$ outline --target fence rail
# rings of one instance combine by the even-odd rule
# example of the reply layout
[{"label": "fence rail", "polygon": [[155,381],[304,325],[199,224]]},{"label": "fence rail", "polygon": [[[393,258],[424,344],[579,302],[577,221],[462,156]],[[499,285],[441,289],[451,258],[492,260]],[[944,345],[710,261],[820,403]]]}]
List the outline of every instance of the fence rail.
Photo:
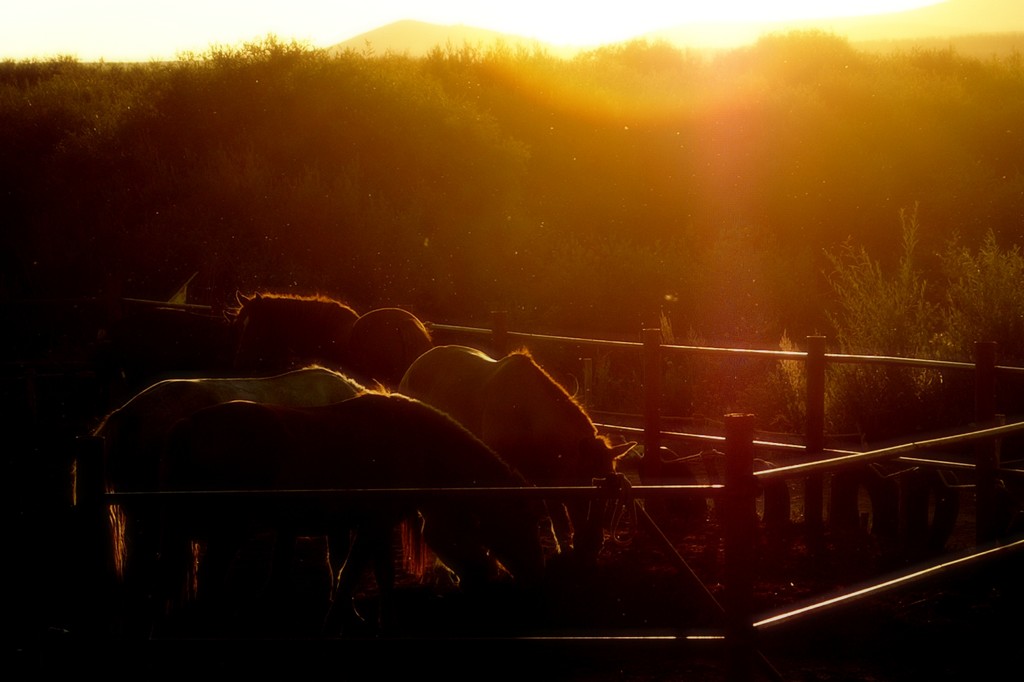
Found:
[{"label": "fence rail", "polygon": [[[661,344],[660,330],[643,330],[639,342],[581,338],[509,331],[505,314],[495,314],[492,329],[428,323],[430,331],[486,336],[493,347],[503,353],[513,340],[544,342],[636,350],[642,357],[644,384],[643,427],[602,424],[598,428],[642,435],[646,452],[657,452],[664,438],[690,438],[723,446],[726,454],[724,483],[707,485],[622,485],[622,481],[596,481],[594,486],[544,487],[516,489],[496,488],[345,490],[240,491],[168,493],[103,493],[102,458],[95,451],[80,458],[79,475],[85,495],[78,502],[96,523],[105,523],[108,504],[132,504],[155,498],[171,502],[199,495],[223,495],[244,498],[268,495],[381,497],[451,495],[503,495],[545,498],[612,497],[626,494],[643,500],[669,496],[690,495],[720,499],[723,504],[723,538],[725,553],[725,601],[721,604],[731,679],[751,679],[753,666],[759,665],[755,631],[826,611],[833,604],[845,603],[884,589],[892,589],[964,564],[996,558],[1024,548],[1024,540],[1012,540],[998,547],[987,546],[1000,540],[994,521],[995,490],[1000,473],[999,440],[1024,431],[1024,421],[995,426],[995,377],[998,372],[1024,373],[1024,368],[996,366],[995,344],[977,343],[975,364],[907,358],[824,353],[824,337],[808,337],[808,351],[776,351]],[[759,485],[771,480],[802,479],[805,492],[805,524],[809,535],[821,531],[823,476],[851,466],[889,460],[971,470],[975,474],[977,506],[976,552],[854,592],[768,616],[754,616],[752,602],[756,506]],[[975,372],[976,428],[962,433],[863,452],[824,449],[824,409],[825,367],[830,363],[868,363]],[[803,444],[781,443],[754,439],[753,414],[724,415],[724,436],[661,431],[660,368],[665,353],[750,357],[804,363],[807,372],[807,418]],[[764,448],[803,454],[809,461],[755,472],[753,451]],[[975,445],[974,464],[949,462],[912,456],[937,447],[970,443]]]},{"label": "fence rail", "polygon": [[[568,343],[601,347],[635,349],[642,354],[644,383],[643,428],[602,424],[599,428],[642,435],[646,452],[658,452],[663,438],[683,438],[723,445],[728,453],[727,466],[733,468],[732,476],[726,481],[724,499],[734,513],[745,514],[753,503],[750,482],[801,478],[804,486],[804,516],[807,533],[812,537],[823,533],[824,476],[852,466],[891,460],[912,464],[970,470],[975,474],[976,518],[976,542],[978,546],[998,540],[996,515],[998,476],[1019,473],[1000,466],[999,438],[1024,431],[1023,423],[996,426],[996,374],[1024,374],[1024,368],[996,365],[996,343],[980,342],[975,345],[975,363],[914,358],[825,353],[825,337],[807,337],[807,351],[760,350],[662,344],[660,329],[642,329],[640,342],[611,341],[510,332],[504,312],[495,312],[491,329],[435,326],[439,329],[489,336],[495,349],[505,351],[511,339]],[[975,429],[950,436],[862,452],[825,449],[825,406],[826,372],[828,364],[871,364],[974,373]],[[730,441],[729,429],[736,431],[735,416],[726,416],[726,436],[668,432],[661,430],[661,359],[668,353],[730,357],[744,357],[803,362],[806,375],[806,418],[803,445],[755,441],[746,424],[740,431],[742,444]],[[733,679],[748,679],[754,648],[748,594],[751,585],[749,549],[754,541],[752,530],[739,517],[725,531],[728,588],[734,596],[727,606],[727,620],[734,653]],[[755,447],[800,452],[808,458],[807,462],[756,472],[746,466],[748,449]],[[972,464],[927,460],[909,455],[937,447],[974,442],[976,458]],[[941,563],[932,568],[863,590],[862,594],[903,585],[945,569]],[[1013,542],[1005,551],[983,550],[955,563],[968,563],[995,558],[1021,548],[1021,542]],[[792,620],[799,615],[822,611],[824,604],[815,604],[793,613],[758,622],[759,626]],[[858,596],[852,594],[832,600],[839,603]],[[648,464],[648,476],[658,477]],[[589,395],[589,384],[583,394]]]}]

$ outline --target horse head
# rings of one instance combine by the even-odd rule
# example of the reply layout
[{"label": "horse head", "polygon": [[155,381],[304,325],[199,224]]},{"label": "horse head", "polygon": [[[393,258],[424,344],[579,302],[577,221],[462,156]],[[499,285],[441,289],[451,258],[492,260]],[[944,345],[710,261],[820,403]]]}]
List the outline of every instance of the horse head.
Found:
[{"label": "horse head", "polygon": [[287,294],[257,293],[250,296],[236,294],[239,307],[234,315],[237,339],[235,366],[237,370],[249,372],[284,371],[315,363],[339,369],[346,365],[346,351],[351,330],[359,316],[352,308],[339,301],[323,296],[303,296]]}]

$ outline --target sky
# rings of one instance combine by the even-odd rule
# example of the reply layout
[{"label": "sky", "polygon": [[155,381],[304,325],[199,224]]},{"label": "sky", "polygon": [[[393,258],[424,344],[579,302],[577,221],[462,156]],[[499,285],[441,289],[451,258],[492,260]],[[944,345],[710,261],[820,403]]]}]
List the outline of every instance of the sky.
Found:
[{"label": "sky", "polygon": [[48,59],[67,55],[83,61],[141,61],[174,59],[185,52],[202,53],[212,46],[236,46],[272,35],[287,42],[294,39],[314,47],[326,47],[403,18],[445,25],[461,24],[514,34],[562,45],[590,46],[624,40],[649,31],[690,22],[713,21],[772,21],[893,12],[938,3],[934,0],[635,0],[608,2],[589,0],[521,0],[498,3],[484,0],[169,0],[0,0],[0,59]]}]

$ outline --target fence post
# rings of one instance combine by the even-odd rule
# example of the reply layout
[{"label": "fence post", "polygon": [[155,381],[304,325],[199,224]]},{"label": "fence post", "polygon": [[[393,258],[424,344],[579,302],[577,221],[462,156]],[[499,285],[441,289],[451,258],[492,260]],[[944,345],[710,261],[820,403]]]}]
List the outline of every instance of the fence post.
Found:
[{"label": "fence post", "polygon": [[[980,544],[995,539],[998,535],[996,497],[998,458],[998,444],[996,438],[982,441],[978,441],[975,446],[976,493],[976,542]],[[976,342],[975,347],[975,420],[978,428],[987,428],[994,424],[996,413],[996,364],[997,344],[993,342]]]},{"label": "fence post", "polygon": [[508,353],[509,346],[508,327],[508,315],[507,311],[492,311],[492,345],[497,356],[502,357]]},{"label": "fence post", "polygon": [[583,358],[583,405],[585,409],[590,410],[592,406],[593,364],[592,358]]},{"label": "fence post", "polygon": [[753,446],[754,414],[729,414],[724,417],[726,437],[725,488],[723,524],[726,627],[727,647],[729,654],[729,680],[737,682],[751,680],[754,649],[754,629],[752,623],[754,550],[756,534],[756,499],[757,488],[753,467]]},{"label": "fence post", "polygon": [[[807,336],[806,377],[806,405],[805,448],[808,455],[819,455],[824,449],[825,375],[825,346],[826,338],[822,336]],[[819,540],[822,536],[824,498],[823,493],[823,474],[814,472],[805,479],[804,515],[809,538]]]},{"label": "fence post", "polygon": [[645,482],[655,480],[661,476],[660,439],[661,364],[661,329],[647,328],[642,330],[641,337],[643,345],[642,370],[644,393],[644,456],[640,466],[641,479]]}]

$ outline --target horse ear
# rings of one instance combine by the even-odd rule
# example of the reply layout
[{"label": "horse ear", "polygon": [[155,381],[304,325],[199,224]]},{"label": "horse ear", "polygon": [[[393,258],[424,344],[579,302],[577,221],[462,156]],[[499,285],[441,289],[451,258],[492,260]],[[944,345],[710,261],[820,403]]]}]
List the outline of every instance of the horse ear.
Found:
[{"label": "horse ear", "polygon": [[243,306],[247,303],[253,299],[244,295],[240,291],[236,290],[235,295],[236,302],[239,306]]}]

